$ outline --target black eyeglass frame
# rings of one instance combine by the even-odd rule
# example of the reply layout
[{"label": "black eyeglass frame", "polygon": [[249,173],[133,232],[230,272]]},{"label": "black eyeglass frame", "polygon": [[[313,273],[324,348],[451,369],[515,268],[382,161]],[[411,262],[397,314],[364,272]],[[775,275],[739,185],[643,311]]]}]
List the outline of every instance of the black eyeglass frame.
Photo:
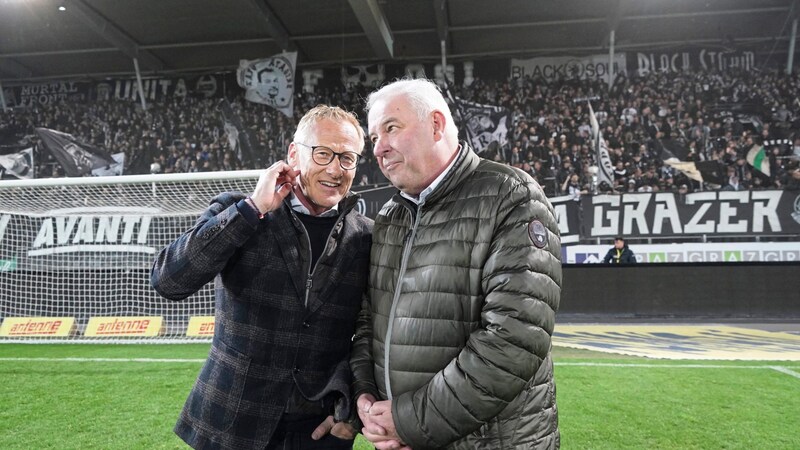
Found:
[{"label": "black eyeglass frame", "polygon": [[[350,151],[342,152],[335,152],[329,147],[320,145],[314,146],[295,141],[294,143],[311,149],[312,153],[312,160],[317,164],[321,166],[326,166],[333,162],[334,158],[338,158],[340,167],[344,170],[355,170],[361,157],[358,153]],[[316,159],[319,154],[316,150],[320,148],[330,152],[332,156],[327,162],[321,162]],[[354,156],[353,167],[345,167],[342,158],[343,155]]]}]

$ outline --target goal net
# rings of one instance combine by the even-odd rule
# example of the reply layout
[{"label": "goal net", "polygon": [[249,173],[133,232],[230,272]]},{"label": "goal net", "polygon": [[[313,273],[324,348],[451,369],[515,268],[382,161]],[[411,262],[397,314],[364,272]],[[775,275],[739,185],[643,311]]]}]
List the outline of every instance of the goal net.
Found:
[{"label": "goal net", "polygon": [[213,332],[213,282],[182,302],[172,302],[161,297],[150,287],[149,274],[156,253],[193,225],[213,197],[224,191],[252,192],[261,170],[185,174],[0,181],[0,337],[1,342],[143,342],[168,342],[208,340]]}]

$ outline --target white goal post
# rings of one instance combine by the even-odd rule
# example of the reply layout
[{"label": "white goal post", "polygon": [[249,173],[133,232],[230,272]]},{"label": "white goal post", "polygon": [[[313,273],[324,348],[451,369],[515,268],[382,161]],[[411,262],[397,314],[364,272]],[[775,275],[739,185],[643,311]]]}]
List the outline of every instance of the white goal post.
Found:
[{"label": "white goal post", "polygon": [[0,342],[151,342],[207,341],[214,329],[207,320],[214,315],[213,282],[180,303],[163,299],[150,287],[149,274],[155,254],[190,227],[215,195],[227,191],[252,192],[262,170],[245,171],[0,181],[0,337]]}]

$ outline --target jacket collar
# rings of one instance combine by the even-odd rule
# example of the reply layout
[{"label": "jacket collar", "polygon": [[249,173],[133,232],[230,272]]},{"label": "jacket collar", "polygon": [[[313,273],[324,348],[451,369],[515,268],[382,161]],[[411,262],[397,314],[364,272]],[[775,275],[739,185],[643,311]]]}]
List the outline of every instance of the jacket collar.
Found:
[{"label": "jacket collar", "polygon": [[415,204],[418,205],[424,202],[431,193],[436,189],[452,170],[458,161],[458,157],[462,149],[460,145],[457,150],[452,156],[452,160],[447,165],[445,169],[435,178],[433,182],[416,196],[409,195],[402,191],[400,191],[400,195]]},{"label": "jacket collar", "polygon": [[[304,205],[300,199],[294,192],[290,192],[288,196],[289,202],[291,207],[295,212],[307,215],[313,215],[309,209]],[[318,215],[320,217],[333,217],[339,215],[339,210],[338,204]]]},{"label": "jacket collar", "polygon": [[[356,205],[361,197],[359,194],[352,192],[348,192],[336,206],[322,214],[323,217],[327,217],[346,213]],[[304,212],[295,206],[299,204],[307,212],[307,208],[299,201],[293,193],[292,193],[283,200],[283,203],[291,210],[302,213]],[[328,214],[335,210],[337,214]]]},{"label": "jacket collar", "polygon": [[[425,199],[424,204],[430,204],[444,197],[456,188],[468,176],[477,168],[480,158],[466,142],[461,142],[461,148],[451,169],[434,190]],[[401,203],[412,203],[398,194],[394,197]]]}]

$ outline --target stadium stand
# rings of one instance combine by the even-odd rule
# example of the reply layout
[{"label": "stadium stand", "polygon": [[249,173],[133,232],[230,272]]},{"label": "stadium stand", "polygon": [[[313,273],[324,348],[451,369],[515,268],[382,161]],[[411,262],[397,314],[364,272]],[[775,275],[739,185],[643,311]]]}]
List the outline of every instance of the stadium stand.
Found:
[{"label": "stadium stand", "polygon": [[[505,146],[491,146],[484,156],[519,167],[534,176],[550,195],[568,194],[570,176],[577,173],[579,190],[592,191],[590,167],[597,164],[591,145],[588,112],[585,103],[573,99],[597,98],[597,114],[615,166],[614,192],[678,192],[683,184],[687,190],[800,189],[800,175],[796,157],[800,151],[800,136],[794,136],[800,125],[800,79],[775,72],[768,73],[740,71],[720,73],[689,72],[671,73],[651,72],[642,76],[619,77],[610,90],[601,82],[589,80],[548,80],[531,78],[492,80],[477,79],[469,86],[454,86],[455,95],[463,100],[502,106],[512,112],[513,129]],[[152,103],[144,112],[137,102],[99,100],[85,104],[61,102],[54,105],[19,108],[0,113],[0,129],[6,140],[28,144],[36,143],[35,127],[58,129],[114,153],[125,152],[125,174],[194,172],[264,168],[283,156],[291,137],[298,113],[317,103],[336,104],[357,112],[363,118],[364,85],[319,93],[299,92],[293,119],[267,107],[245,101],[241,92],[232,99],[233,109],[252,136],[254,160],[246,161],[232,149],[215,100],[188,97]],[[699,183],[662,161],[659,145],[666,140],[686,150],[686,161],[720,161],[723,172],[716,183]],[[767,145],[770,176],[753,169],[745,157],[754,144]],[[37,178],[63,176],[63,170],[51,155],[41,152],[44,161],[37,168]],[[369,152],[356,180],[366,184],[383,180]],[[746,113],[734,117],[726,108],[727,104],[746,105]]]}]

